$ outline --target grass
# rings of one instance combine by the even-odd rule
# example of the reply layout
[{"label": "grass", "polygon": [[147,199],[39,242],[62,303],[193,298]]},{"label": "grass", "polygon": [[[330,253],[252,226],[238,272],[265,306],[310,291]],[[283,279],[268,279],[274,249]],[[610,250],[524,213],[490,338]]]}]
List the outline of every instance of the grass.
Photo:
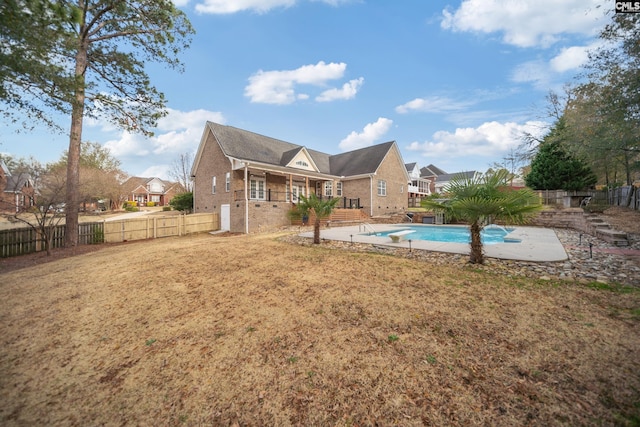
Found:
[{"label": "grass", "polygon": [[640,297],[638,290],[513,278],[470,270],[464,264],[440,266],[421,261],[378,254],[353,253],[320,246],[301,246],[278,241],[275,234],[244,236],[189,236],[106,247],[94,252],[0,274],[0,425],[143,425],[152,422],[156,425],[481,425],[637,425],[640,413]]}]

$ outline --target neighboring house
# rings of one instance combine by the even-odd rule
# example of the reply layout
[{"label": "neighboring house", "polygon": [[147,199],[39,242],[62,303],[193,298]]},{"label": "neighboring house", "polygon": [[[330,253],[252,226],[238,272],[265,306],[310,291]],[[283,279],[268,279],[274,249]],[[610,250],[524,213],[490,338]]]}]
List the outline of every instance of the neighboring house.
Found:
[{"label": "neighboring house", "polygon": [[408,207],[419,207],[422,199],[423,198],[431,194],[431,180],[422,177],[420,168],[418,168],[417,163],[409,163],[405,165],[410,178],[410,183],[408,186]]},{"label": "neighboring house", "polygon": [[435,194],[436,190],[435,183],[439,176],[448,174],[446,172],[432,164],[427,166],[420,169],[420,177],[424,179],[428,179],[430,182],[430,192]]},{"label": "neighboring house", "polygon": [[455,179],[473,179],[478,178],[482,173],[475,171],[467,171],[463,172],[459,172],[451,174],[445,174],[437,176],[435,184],[435,193],[443,193],[445,188],[447,187],[451,180]]},{"label": "neighboring house", "polygon": [[165,181],[159,178],[130,177],[122,184],[123,192],[123,197],[128,201],[134,201],[140,206],[145,206],[149,203],[153,203],[157,206],[167,206],[175,195],[184,192],[180,184],[173,182]]},{"label": "neighboring house", "polygon": [[336,155],[332,155],[309,149],[301,145],[294,144],[233,127],[207,121],[191,172],[194,183],[194,212],[218,212],[221,219],[221,229],[236,232],[248,233],[290,224],[288,213],[299,199],[299,195],[307,196],[312,192],[321,197],[340,197],[339,209],[360,209],[367,217],[404,212],[407,207],[407,185],[410,180],[397,144],[392,141],[357,150]]},{"label": "neighboring house", "polygon": [[2,189],[0,196],[0,213],[11,214],[15,214],[25,210],[34,205],[34,201],[35,189],[32,181],[30,175],[23,173],[16,175],[12,175],[4,162],[0,160],[0,189]]}]

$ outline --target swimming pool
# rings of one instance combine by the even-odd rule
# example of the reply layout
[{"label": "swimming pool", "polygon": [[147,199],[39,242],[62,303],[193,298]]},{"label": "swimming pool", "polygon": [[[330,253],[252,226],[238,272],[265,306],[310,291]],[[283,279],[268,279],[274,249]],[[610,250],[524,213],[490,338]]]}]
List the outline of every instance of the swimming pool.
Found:
[{"label": "swimming pool", "polygon": [[[411,230],[415,232],[407,236],[407,239],[455,243],[470,243],[470,235],[469,228],[464,226],[423,225],[412,225],[400,227],[394,230],[375,233],[376,236],[384,237],[396,232],[403,230]],[[505,238],[512,229],[506,229],[500,226],[491,225],[484,228],[481,233],[482,243],[488,245],[497,243],[514,242]]]}]

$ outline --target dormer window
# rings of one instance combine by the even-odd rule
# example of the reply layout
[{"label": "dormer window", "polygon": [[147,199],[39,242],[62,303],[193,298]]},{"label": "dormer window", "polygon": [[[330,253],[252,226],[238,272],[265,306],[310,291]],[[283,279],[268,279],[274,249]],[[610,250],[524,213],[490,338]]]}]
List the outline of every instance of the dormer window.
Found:
[{"label": "dormer window", "polygon": [[309,167],[309,164],[305,161],[301,160],[297,160],[299,161],[296,161],[296,165],[302,167]]}]

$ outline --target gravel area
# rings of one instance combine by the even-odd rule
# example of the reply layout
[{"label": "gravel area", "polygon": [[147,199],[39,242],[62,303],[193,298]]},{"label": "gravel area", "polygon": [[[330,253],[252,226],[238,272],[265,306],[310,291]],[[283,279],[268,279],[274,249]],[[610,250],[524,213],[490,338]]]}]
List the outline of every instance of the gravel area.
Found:
[{"label": "gravel area", "polygon": [[[468,263],[468,256],[464,255],[420,250],[412,250],[365,244],[323,240],[321,246],[353,251],[385,253],[415,259],[440,265],[459,265],[465,268],[472,268],[510,276],[523,276],[545,280],[571,280],[587,283],[593,282],[621,284],[640,287],[640,234],[629,234],[630,246],[622,248],[614,246],[592,236],[570,229],[554,229],[568,256],[568,260],[559,262],[537,262],[504,260],[487,258],[484,265],[473,265]],[[282,238],[282,239],[295,244],[312,245],[312,240],[293,234]]]}]

